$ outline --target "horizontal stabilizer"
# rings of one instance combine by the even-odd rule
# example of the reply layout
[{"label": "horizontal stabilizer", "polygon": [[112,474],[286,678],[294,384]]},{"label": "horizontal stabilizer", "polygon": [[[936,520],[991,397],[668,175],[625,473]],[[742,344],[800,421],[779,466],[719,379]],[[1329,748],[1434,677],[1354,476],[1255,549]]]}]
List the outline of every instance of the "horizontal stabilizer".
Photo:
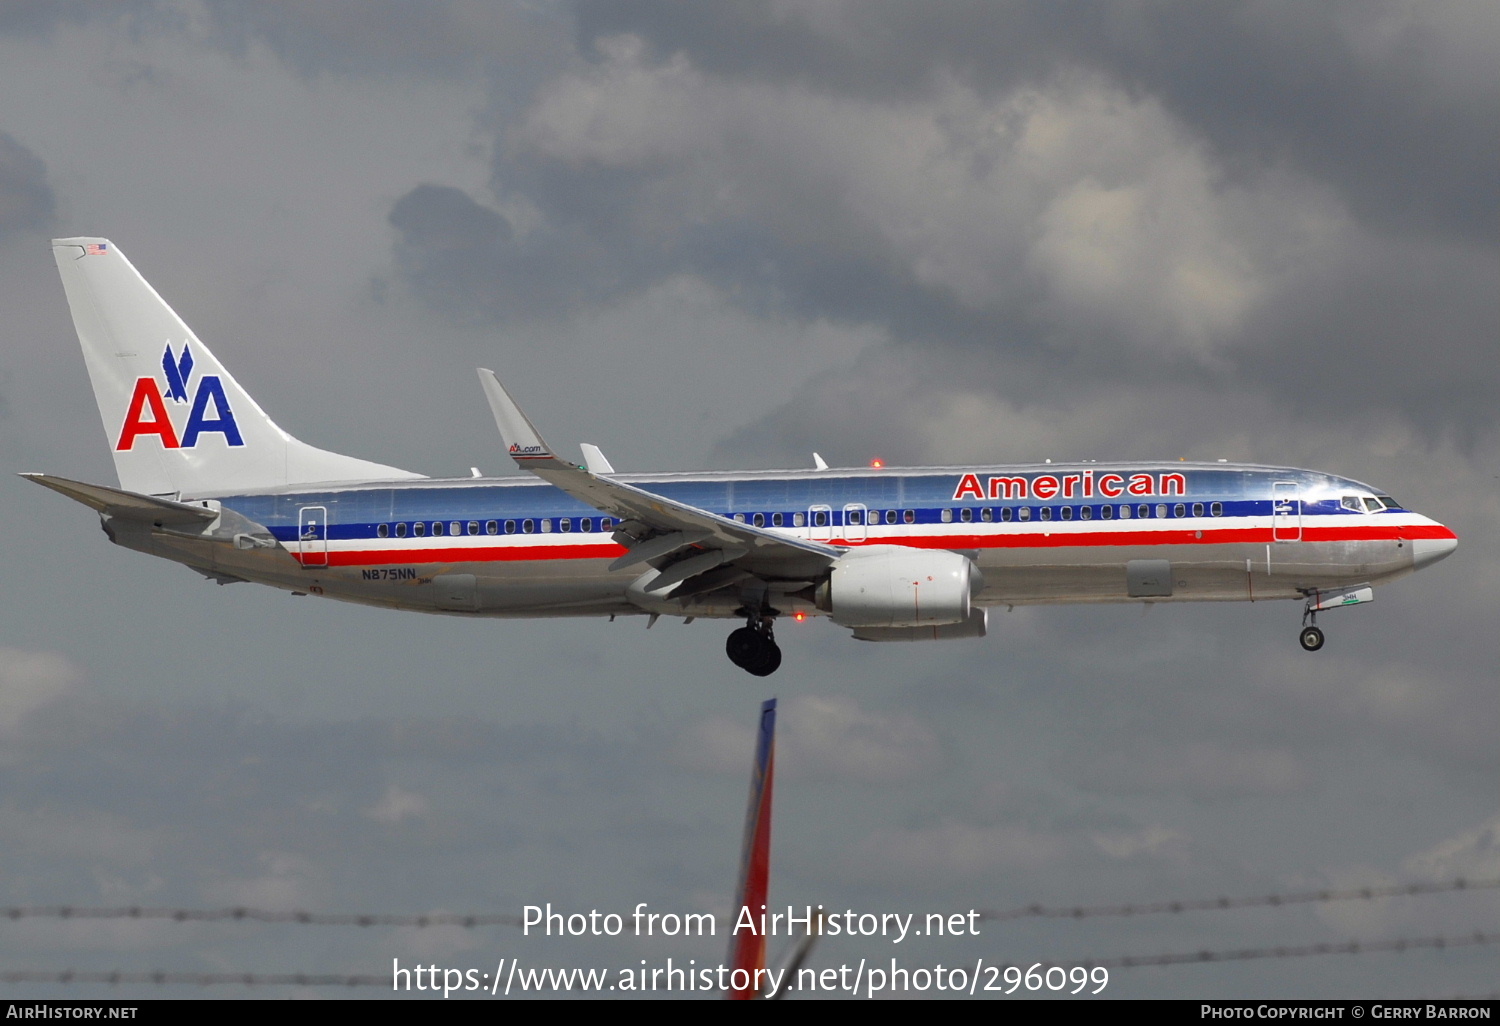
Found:
[{"label": "horizontal stabilizer", "polygon": [[197,504],[184,503],[100,485],[90,484],[39,473],[22,473],[22,477],[51,489],[108,516],[164,524],[185,524],[210,522],[220,517],[219,509]]}]

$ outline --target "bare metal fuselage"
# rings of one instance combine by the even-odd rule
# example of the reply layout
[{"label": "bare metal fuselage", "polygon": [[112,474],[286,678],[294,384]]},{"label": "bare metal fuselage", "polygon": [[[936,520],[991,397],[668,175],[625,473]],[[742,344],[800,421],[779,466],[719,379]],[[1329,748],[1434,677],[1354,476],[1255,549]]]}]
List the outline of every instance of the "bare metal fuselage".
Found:
[{"label": "bare metal fuselage", "polygon": [[[850,548],[881,544],[962,552],[975,561],[984,581],[974,600],[977,606],[1128,601],[1225,601],[1300,598],[1317,591],[1391,581],[1452,550],[1454,534],[1441,524],[1395,506],[1370,510],[1375,491],[1360,483],[1309,471],[1223,464],[1089,465],[621,476],[640,487],[783,534]],[[735,617],[744,602],[734,587],[686,598],[653,596],[636,586],[641,568],[610,572],[609,565],[627,550],[610,537],[615,523],[547,484],[520,479],[387,482],[197,499],[225,511],[208,526],[106,521],[114,541],[185,564],[224,581],[249,580],[296,592],[392,608],[496,617],[589,616],[651,612],[706,617]],[[813,581],[791,579],[770,582],[780,614],[820,615]],[[1165,494],[1123,488],[1132,479],[1163,487]]]}]

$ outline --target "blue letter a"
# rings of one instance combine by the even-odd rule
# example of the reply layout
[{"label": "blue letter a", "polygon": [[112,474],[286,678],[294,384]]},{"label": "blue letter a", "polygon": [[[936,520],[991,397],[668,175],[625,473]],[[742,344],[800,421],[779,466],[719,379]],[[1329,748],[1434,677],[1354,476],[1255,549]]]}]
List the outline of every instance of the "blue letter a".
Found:
[{"label": "blue letter a", "polygon": [[[184,449],[195,446],[200,434],[206,432],[218,432],[223,434],[229,446],[242,446],[244,443],[228,402],[218,375],[205,375],[201,379],[186,426],[181,445]],[[208,419],[206,415],[210,398],[213,402],[216,417]]]}]

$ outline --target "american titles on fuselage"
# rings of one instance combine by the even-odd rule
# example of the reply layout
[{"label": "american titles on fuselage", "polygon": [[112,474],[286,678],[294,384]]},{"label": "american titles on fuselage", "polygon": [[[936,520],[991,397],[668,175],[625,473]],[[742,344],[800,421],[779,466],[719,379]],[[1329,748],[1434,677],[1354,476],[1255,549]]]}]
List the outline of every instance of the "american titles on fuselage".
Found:
[{"label": "american titles on fuselage", "polygon": [[1121,473],[1112,471],[1099,474],[1096,481],[1094,469],[1085,469],[1077,473],[988,476],[982,481],[977,473],[966,473],[961,476],[952,496],[955,501],[967,499],[998,499],[1011,500],[1033,498],[1045,501],[1055,499],[1087,499],[1097,495],[1104,498],[1117,498],[1123,496],[1184,496],[1187,491],[1186,476],[1180,473]]}]

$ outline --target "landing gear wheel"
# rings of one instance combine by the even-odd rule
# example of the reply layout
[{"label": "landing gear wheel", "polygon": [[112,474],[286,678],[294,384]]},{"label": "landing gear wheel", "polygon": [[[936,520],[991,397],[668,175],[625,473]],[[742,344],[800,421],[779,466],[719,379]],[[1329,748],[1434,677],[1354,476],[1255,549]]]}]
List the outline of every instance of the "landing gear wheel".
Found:
[{"label": "landing gear wheel", "polygon": [[758,661],[753,665],[745,667],[752,674],[761,677],[769,676],[778,669],[782,661],[782,653],[775,641],[769,638],[763,638],[763,647]]},{"label": "landing gear wheel", "polygon": [[781,664],[782,654],[768,627],[762,628],[747,626],[733,631],[726,641],[726,655],[735,665],[756,676],[765,677],[775,672]]},{"label": "landing gear wheel", "polygon": [[1315,625],[1302,628],[1299,638],[1302,649],[1311,652],[1319,650],[1324,644],[1325,639],[1323,631]]},{"label": "landing gear wheel", "polygon": [[757,630],[747,626],[733,631],[726,640],[726,655],[735,665],[747,669],[754,662],[761,649],[761,636]]}]

